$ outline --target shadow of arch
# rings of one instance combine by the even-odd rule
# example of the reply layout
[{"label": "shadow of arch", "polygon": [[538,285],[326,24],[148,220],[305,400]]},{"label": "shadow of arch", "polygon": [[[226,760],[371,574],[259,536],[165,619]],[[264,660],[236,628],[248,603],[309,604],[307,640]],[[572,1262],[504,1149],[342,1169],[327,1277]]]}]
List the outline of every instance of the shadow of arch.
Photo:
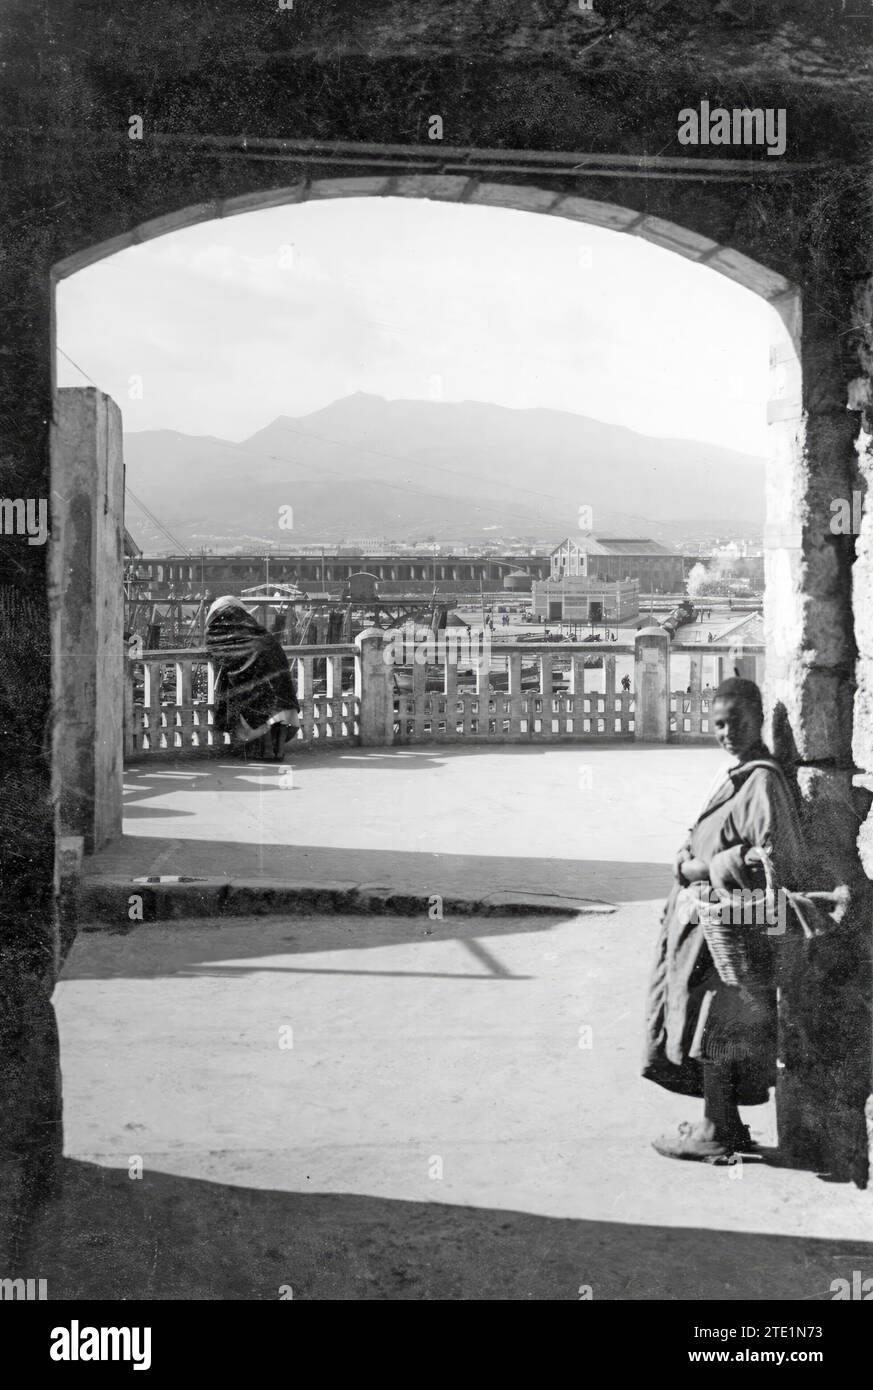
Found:
[{"label": "shadow of arch", "polygon": [[416,1202],[344,1192],[318,1193],[235,1186],[146,1168],[140,1181],[131,1181],[126,1170],[68,1159],[63,1163],[63,1195],[41,1211],[27,1253],[26,1273],[36,1268],[48,1281],[48,1299],[125,1299],[274,1300],[281,1298],[407,1300],[578,1300],[582,1296],[623,1300],[831,1300],[834,1278],[871,1264],[871,1243],[615,1221],[547,1217],[515,1210],[453,1205],[428,1197]]}]

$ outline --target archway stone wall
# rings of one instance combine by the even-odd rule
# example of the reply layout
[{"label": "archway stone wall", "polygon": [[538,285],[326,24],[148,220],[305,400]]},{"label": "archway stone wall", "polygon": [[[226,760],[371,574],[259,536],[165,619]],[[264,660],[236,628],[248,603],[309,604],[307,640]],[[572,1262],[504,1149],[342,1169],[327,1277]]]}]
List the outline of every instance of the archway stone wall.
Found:
[{"label": "archway stone wall", "polygon": [[[856,839],[868,811],[873,770],[872,534],[867,504],[870,420],[871,130],[873,91],[866,26],[843,22],[839,0],[697,0],[599,1],[591,14],[543,0],[374,0],[367,7],[304,3],[266,17],[261,0],[221,0],[193,9],[168,0],[124,11],[79,0],[9,0],[1,96],[0,211],[7,233],[0,269],[6,336],[0,359],[0,490],[7,497],[50,498],[49,436],[53,415],[53,280],[117,246],[211,216],[310,197],[354,196],[380,180],[382,195],[428,196],[506,204],[616,227],[700,260],[765,295],[784,317],[786,336],[775,352],[768,584],[780,606],[768,615],[768,691],[780,753],[795,763],[804,795],[833,821],[818,849],[857,880]],[[8,1117],[0,1152],[0,1246],[13,1229],[12,1213],[49,1186],[60,1139],[57,1043],[49,999],[58,961],[51,760],[50,618],[45,549],[8,534],[0,548],[0,633],[4,932],[0,950],[6,1005],[0,1033],[0,1106]],[[861,1022],[870,978],[862,947],[869,916],[853,938],[855,954],[825,965],[820,997],[836,1017],[848,998],[855,1002],[849,1033],[822,1040],[854,1061],[827,1067],[796,1092],[793,1127],[813,1149],[829,1126],[855,1175],[862,1169],[857,1121],[869,1083],[869,1047]],[[727,106],[748,106],[748,92],[788,113],[789,149],[781,160],[756,151],[682,149],[676,142],[676,112],[706,96]],[[831,533],[831,501],[861,494],[861,535]],[[798,1014],[820,987],[815,979],[795,982]],[[815,1035],[804,1034],[797,1075],[809,1070]],[[445,141],[426,141],[433,112],[445,121]],[[842,1098],[838,1120],[825,1103],[828,1083]],[[143,140],[128,138],[132,114],[143,117]],[[860,836],[869,866],[871,834]]]}]

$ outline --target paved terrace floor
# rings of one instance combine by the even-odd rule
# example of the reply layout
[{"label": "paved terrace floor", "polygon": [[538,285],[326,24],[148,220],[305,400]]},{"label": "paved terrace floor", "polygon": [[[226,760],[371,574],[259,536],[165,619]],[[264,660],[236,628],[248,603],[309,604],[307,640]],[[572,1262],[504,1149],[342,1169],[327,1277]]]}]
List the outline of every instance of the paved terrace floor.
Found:
[{"label": "paved terrace floor", "polygon": [[[128,838],[102,861],[135,869],[313,873],[442,885],[479,873],[496,883],[608,896],[618,911],[578,917],[293,916],[147,925],[79,934],[56,993],[66,1098],[66,1185],[35,1231],[27,1269],[49,1279],[49,1297],[276,1299],[283,1287],[306,1299],[569,1299],[696,1299],[829,1300],[834,1279],[873,1276],[871,1195],[821,1175],[779,1167],[772,1107],[744,1112],[766,1156],[729,1169],[671,1162],[653,1152],[649,1139],[701,1109],[640,1079],[639,1061],[646,983],[670,857],[710,778],[717,754],[708,749],[343,750],[294,762],[294,793],[280,787],[276,768],[183,764],[130,771]],[[138,1156],[143,1177],[128,1176]]]},{"label": "paved terrace floor", "polygon": [[[776,1154],[724,1168],[668,1161],[651,1149],[649,1139],[702,1108],[642,1081],[638,1071],[644,999],[658,904],[635,901],[610,914],[574,918],[278,917],[137,926],[128,935],[105,931],[79,935],[56,993],[66,1098],[66,1190],[41,1219],[23,1271],[48,1278],[49,1298],[276,1299],[290,1286],[296,1299],[577,1299],[587,1287],[595,1299],[695,1299],[830,1300],[834,1279],[873,1276],[871,1194],[779,1165]],[[773,1115],[766,1106],[744,1112],[758,1140],[773,1149]]]},{"label": "paved terrace floor", "polygon": [[268,878],[375,885],[426,893],[515,890],[627,901],[666,896],[671,858],[701,803],[722,754],[716,747],[630,746],[612,746],[347,748],[290,756],[283,765],[225,760],[139,763],[126,770],[124,838],[89,861],[90,872],[130,876],[183,874],[242,879]]}]

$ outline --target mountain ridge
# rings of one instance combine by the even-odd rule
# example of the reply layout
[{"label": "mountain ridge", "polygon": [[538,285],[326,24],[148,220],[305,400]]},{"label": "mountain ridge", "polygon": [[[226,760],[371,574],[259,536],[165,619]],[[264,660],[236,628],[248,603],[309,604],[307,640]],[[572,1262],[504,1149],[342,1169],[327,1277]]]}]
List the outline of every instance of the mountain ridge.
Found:
[{"label": "mountain ridge", "polygon": [[[209,537],[252,539],[290,549],[297,542],[371,535],[397,541],[449,537],[456,540],[562,536],[578,529],[581,507],[592,507],[594,531],[667,539],[703,522],[754,535],[763,525],[764,461],[714,444],[644,435],[627,427],[543,407],[511,408],[478,401],[446,402],[394,399],[358,392],[301,416],[281,415],[240,441],[164,429],[124,435],[128,484],[179,540],[200,545]],[[136,538],[147,541],[150,528],[136,516],[129,520]],[[281,507],[293,508],[293,529],[279,527]]]}]

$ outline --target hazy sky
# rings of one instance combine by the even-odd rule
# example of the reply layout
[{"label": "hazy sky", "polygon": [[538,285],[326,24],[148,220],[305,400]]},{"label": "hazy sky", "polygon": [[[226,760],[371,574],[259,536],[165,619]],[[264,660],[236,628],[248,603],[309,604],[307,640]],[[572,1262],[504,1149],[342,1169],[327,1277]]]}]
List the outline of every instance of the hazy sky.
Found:
[{"label": "hazy sky", "polygon": [[[94,382],[118,400],[128,432],[159,427],[242,440],[281,414],[300,416],[360,389],[390,398],[473,399],[513,407],[553,407],[628,426],[645,433],[710,440],[751,453],[764,454],[769,341],[774,312],[758,297],[716,273],[635,238],[544,215],[416,200],[367,198],[316,201],[210,222],[128,249],[60,283],[57,302],[58,344]],[[58,385],[83,385],[86,379],[58,353]]]}]

